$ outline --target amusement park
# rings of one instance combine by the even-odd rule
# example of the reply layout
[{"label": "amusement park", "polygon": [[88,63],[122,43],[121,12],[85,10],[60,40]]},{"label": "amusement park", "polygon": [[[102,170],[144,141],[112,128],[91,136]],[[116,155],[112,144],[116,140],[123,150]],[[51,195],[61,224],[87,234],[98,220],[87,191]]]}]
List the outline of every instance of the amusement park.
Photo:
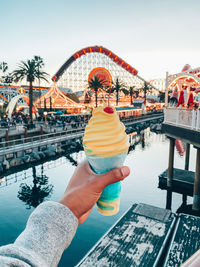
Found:
[{"label": "amusement park", "polygon": [[91,1],[31,1],[20,0],[0,2],[1,15],[0,100],[0,266],[33,267],[174,267],[193,267],[200,266],[200,74],[198,37],[199,14],[198,1],[192,4],[185,1],[156,1],[114,0],[97,2]]},{"label": "amusement park", "polygon": [[[55,115],[64,115],[68,116],[90,114],[94,106],[101,105],[105,102],[116,108],[121,117],[129,117],[135,114],[139,115],[163,110],[164,104],[163,98],[164,92],[164,88],[160,91],[155,86],[138,75],[138,71],[111,51],[101,46],[95,46],[82,49],[74,53],[58,70],[51,80],[49,88],[40,86],[42,80],[47,81],[48,75],[41,70],[44,65],[43,59],[39,56],[35,56],[36,59],[29,60],[12,74],[7,74],[7,66],[5,62],[1,62],[2,70],[2,81],[5,81],[0,86],[1,109],[2,121],[2,126],[6,117],[10,122],[14,124],[16,116],[18,121],[25,117],[28,122],[34,126],[33,122],[39,119],[47,117],[49,122]],[[18,84],[26,77],[30,85]],[[29,81],[28,74],[33,71],[32,81]],[[24,71],[23,75],[20,74]]]}]

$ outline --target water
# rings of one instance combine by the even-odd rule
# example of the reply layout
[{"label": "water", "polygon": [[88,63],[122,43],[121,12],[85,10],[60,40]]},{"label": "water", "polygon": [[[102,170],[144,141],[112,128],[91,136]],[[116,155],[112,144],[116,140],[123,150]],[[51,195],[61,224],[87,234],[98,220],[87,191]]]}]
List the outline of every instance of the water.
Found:
[{"label": "water", "polygon": [[[169,146],[168,141],[164,135],[152,133],[147,129],[144,139],[138,136],[133,136],[133,149],[127,157],[125,164],[129,166],[131,170],[131,174],[122,184],[121,201],[120,212],[113,216],[107,217],[98,213],[95,206],[86,222],[78,227],[78,230],[70,246],[64,253],[60,262],[59,266],[74,266],[115,222],[134,203],[138,203],[142,202],[164,208],[166,207],[166,191],[158,189],[158,175],[164,171],[167,167],[168,161],[168,152]],[[13,242],[24,228],[28,217],[35,207],[44,200],[48,200],[58,201],[61,197],[75,168],[76,162],[80,162],[84,157],[84,151],[77,153],[72,153],[69,158],[63,157],[43,164],[8,176],[7,185],[3,178],[0,187],[0,245],[4,245]],[[178,194],[173,193],[172,208],[174,212],[179,208],[182,202],[182,196]],[[175,167],[184,169],[184,157],[181,157],[176,150],[175,155]],[[190,165],[190,170],[194,171],[195,165],[195,151],[191,146]],[[188,197],[188,204],[192,203],[192,199]]]}]

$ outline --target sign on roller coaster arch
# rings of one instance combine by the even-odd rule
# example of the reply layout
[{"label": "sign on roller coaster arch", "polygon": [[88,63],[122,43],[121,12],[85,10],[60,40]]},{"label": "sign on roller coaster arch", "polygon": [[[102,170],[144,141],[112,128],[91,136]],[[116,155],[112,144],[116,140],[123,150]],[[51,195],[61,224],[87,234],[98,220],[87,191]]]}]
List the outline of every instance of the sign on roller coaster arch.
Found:
[{"label": "sign on roller coaster arch", "polygon": [[88,80],[89,81],[95,77],[95,76],[99,78],[100,80],[105,81],[105,85],[111,87],[112,83],[112,77],[109,71],[105,68],[101,67],[96,67],[98,68],[95,68],[89,73]]}]

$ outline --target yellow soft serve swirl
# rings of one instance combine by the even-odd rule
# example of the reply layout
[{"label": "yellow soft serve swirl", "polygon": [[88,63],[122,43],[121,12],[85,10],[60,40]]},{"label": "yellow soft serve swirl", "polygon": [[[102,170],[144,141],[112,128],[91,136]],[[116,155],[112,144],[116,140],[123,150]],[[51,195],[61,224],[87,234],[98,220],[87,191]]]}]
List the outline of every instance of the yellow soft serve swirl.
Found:
[{"label": "yellow soft serve swirl", "polygon": [[125,132],[125,128],[124,124],[120,121],[115,109],[113,108],[114,113],[108,113],[104,111],[105,105],[104,106],[96,108],[93,111],[92,116],[88,124],[85,129],[85,133],[83,139],[83,144],[85,152],[88,156],[93,155],[101,157],[110,157],[115,156],[119,154],[126,153],[128,152],[129,145],[128,138],[127,134]]}]

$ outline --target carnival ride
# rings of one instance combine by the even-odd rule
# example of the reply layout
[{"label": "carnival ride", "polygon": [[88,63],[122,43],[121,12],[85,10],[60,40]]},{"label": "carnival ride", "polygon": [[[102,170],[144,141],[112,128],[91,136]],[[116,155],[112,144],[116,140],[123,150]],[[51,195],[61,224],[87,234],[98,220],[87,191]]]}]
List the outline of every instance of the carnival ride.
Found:
[{"label": "carnival ride", "polygon": [[182,89],[183,86],[198,88],[196,87],[200,87],[200,67],[194,69],[193,70],[189,64],[187,64],[183,67],[182,72],[172,75],[167,76],[166,81],[167,87],[166,89],[167,91],[171,89],[171,90],[175,89],[176,86],[180,92]]},{"label": "carnival ride", "polygon": [[43,95],[34,102],[34,104],[37,108],[48,109],[71,109],[69,108],[80,109],[84,106],[74,101],[70,98],[65,95],[57,86],[55,82],[54,82],[52,87],[49,89],[47,93]]},{"label": "carnival ride", "polygon": [[[12,85],[2,85],[4,84],[0,85],[0,98],[3,103],[9,103],[11,99],[15,97],[16,96],[23,95],[27,95],[28,97],[29,87],[30,86],[23,86],[25,85],[20,86]],[[33,88],[33,92],[39,92],[42,94],[46,93],[49,88],[50,87],[42,87],[34,86]],[[19,98],[19,103],[24,103],[24,102],[23,98]]]},{"label": "carnival ride", "polygon": [[[19,110],[22,108],[30,106],[29,105],[29,97],[25,95],[18,95],[14,97],[13,97],[8,104],[8,105],[6,109],[6,113],[8,116],[8,118],[11,118],[12,116],[12,114],[19,100],[22,100],[20,105]],[[32,113],[35,114],[37,113],[37,110],[33,104]]]},{"label": "carnival ride", "polygon": [[71,88],[74,92],[84,90],[88,87],[88,77],[90,72],[94,69],[100,67],[105,68],[111,75],[113,81],[118,77],[129,86],[134,86],[137,88],[141,88],[144,84],[145,80],[138,75],[138,71],[133,67],[115,54],[110,50],[102,46],[92,46],[90,47],[84,48],[76,52],[63,64],[52,78],[53,81],[56,81],[59,87],[67,88]]},{"label": "carnival ride", "polygon": [[[145,80],[138,75],[138,71],[133,67],[115,54],[110,50],[102,46],[92,46],[90,47],[84,48],[74,53],[58,70],[52,78],[53,84],[50,88],[40,87],[41,88],[34,87],[33,92],[40,91],[38,99],[35,102],[36,107],[41,108],[61,108],[65,109],[71,107],[81,108],[85,102],[83,100],[88,89],[88,80],[95,76],[108,80],[108,87],[112,87],[112,82],[119,78],[127,87],[134,86],[136,89],[144,87]],[[13,97],[23,94],[24,96],[28,96],[28,86],[0,86],[0,97],[4,103],[9,103]],[[82,96],[81,104],[75,102],[66,96],[64,92],[67,89],[71,89],[75,93],[80,91],[84,92]],[[120,97],[124,105],[129,105],[130,101],[125,95],[121,94]],[[26,104],[23,97],[18,97],[18,102],[22,104]],[[105,98],[105,93],[99,91],[99,98]],[[115,95],[113,94],[110,98],[113,105],[115,101]],[[148,85],[155,89],[157,89],[154,86]]]}]

